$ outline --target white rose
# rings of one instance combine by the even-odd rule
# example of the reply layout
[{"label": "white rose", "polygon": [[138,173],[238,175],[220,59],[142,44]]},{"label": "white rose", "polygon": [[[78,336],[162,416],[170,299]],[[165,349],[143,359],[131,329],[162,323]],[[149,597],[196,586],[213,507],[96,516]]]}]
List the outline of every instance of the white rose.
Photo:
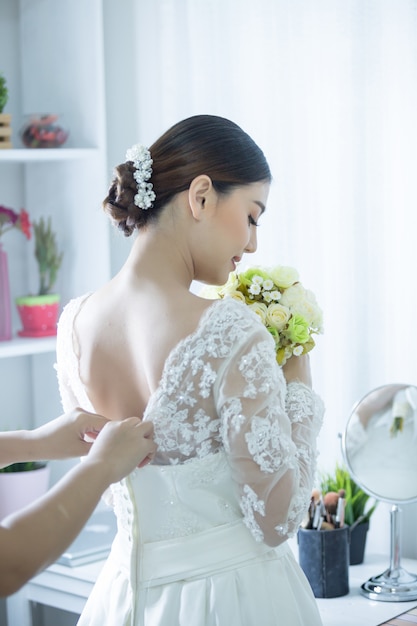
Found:
[{"label": "white rose", "polygon": [[269,272],[269,274],[276,285],[285,289],[289,287],[299,280],[299,275],[296,269],[291,267],[283,266],[278,266],[273,268]]},{"label": "white rose", "polygon": [[310,290],[306,290],[307,299],[312,309],[312,319],[311,326],[318,329],[319,332],[323,332],[323,313],[320,307],[317,302],[315,294]]},{"label": "white rose", "polygon": [[226,295],[236,300],[246,303],[246,300],[244,295],[239,291],[229,291]]},{"label": "white rose", "polygon": [[263,324],[266,325],[267,313],[267,306],[263,303],[259,302],[255,302],[253,303],[248,305],[251,310],[257,314],[260,318]]},{"label": "white rose", "polygon": [[290,308],[292,313],[300,315],[305,319],[309,326],[317,329],[321,331],[323,322],[322,317],[322,312],[317,303],[315,296],[313,292],[304,288],[301,283],[297,283],[284,291],[280,303]]},{"label": "white rose", "polygon": [[283,293],[280,302],[284,305],[290,308],[294,311],[294,308],[298,306],[302,302],[306,301],[306,291],[301,283],[298,282],[287,288]]},{"label": "white rose", "polygon": [[289,321],[291,314],[290,310],[285,306],[281,304],[276,303],[268,306],[267,313],[267,322],[271,327],[275,328],[279,331],[283,329]]}]

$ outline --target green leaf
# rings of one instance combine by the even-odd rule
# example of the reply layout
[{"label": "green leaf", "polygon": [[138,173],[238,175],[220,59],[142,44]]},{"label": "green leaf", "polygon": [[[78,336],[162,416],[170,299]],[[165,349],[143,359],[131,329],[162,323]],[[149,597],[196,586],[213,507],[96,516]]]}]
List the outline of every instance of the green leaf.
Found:
[{"label": "green leaf", "polygon": [[376,500],[372,501],[369,495],[363,491],[350,475],[348,469],[344,466],[337,463],[333,473],[321,473],[319,477],[320,484],[319,484],[322,494],[332,491],[337,492],[343,488],[345,492],[345,524],[352,525],[359,517],[364,517],[363,522],[369,521],[377,505]]}]

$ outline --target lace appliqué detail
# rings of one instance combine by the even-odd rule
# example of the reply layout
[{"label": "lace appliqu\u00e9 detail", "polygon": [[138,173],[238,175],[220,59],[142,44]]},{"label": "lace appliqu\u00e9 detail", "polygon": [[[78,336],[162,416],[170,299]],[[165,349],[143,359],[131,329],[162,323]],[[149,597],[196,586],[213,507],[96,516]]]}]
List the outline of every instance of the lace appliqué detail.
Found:
[{"label": "lace appliqu\u00e9 detail", "polygon": [[158,411],[157,420],[157,427],[155,431],[154,439],[159,449],[165,452],[176,451],[182,455],[189,456],[194,449],[192,440],[193,434],[192,424],[189,420],[189,414],[188,409],[178,410],[174,402],[167,402],[165,406]]},{"label": "lace appliqu\u00e9 detail", "polygon": [[287,412],[292,423],[300,423],[305,422],[306,417],[311,417],[311,425],[318,434],[322,424],[324,412],[324,405],[322,400],[310,387],[298,382],[288,383],[285,403]]},{"label": "lace appliqu\u00e9 detail", "polygon": [[296,458],[303,461],[306,466],[314,467],[317,456],[317,452],[309,446],[304,445],[300,444],[296,450]]},{"label": "lace appliqu\u00e9 detail", "polygon": [[262,471],[268,473],[272,473],[276,471],[285,464],[288,468],[293,464],[294,446],[290,438],[281,432],[279,423],[273,415],[264,417],[254,416],[251,421],[251,430],[245,436],[249,452]]},{"label": "lace appliqu\u00e9 detail", "polygon": [[267,394],[272,390],[276,381],[276,370],[274,361],[275,357],[266,359],[265,354],[273,348],[271,341],[264,341],[255,345],[250,351],[241,358],[239,365],[239,370],[242,374],[246,382],[246,387],[243,394],[244,398],[256,398],[258,394],[262,393]]},{"label": "lace appliqu\u00e9 detail", "polygon": [[216,373],[208,363],[203,367],[203,371],[201,376],[199,385],[200,393],[201,397],[208,398],[210,394],[212,386],[216,379]]},{"label": "lace appliqu\u00e9 detail", "polygon": [[245,417],[242,412],[242,406],[241,401],[237,398],[232,398],[223,405],[221,413],[221,417],[220,436],[226,451],[229,452],[230,448],[229,437],[232,429],[236,435],[240,432],[241,426],[245,421]]},{"label": "lace appliqu\u00e9 detail", "polygon": [[304,517],[307,510],[309,497],[309,493],[304,490],[294,498],[289,511],[288,518],[285,524],[280,524],[275,527],[275,529],[280,536],[293,537],[297,531]]},{"label": "lace appliqu\u00e9 detail", "polygon": [[255,540],[259,542],[263,541],[264,537],[263,533],[255,518],[255,512],[264,517],[265,515],[265,503],[261,500],[259,500],[254,490],[248,485],[244,485],[243,490],[243,495],[241,498],[240,506],[243,514],[245,524],[252,534]]},{"label": "lace appliqu\u00e9 detail", "polygon": [[191,459],[189,463],[185,463],[184,467],[189,470],[189,476],[187,476],[187,485],[191,488],[197,488],[206,485],[212,485],[221,483],[229,472],[227,460],[224,454],[220,452],[205,456],[203,464],[197,464],[193,463],[194,459]]},{"label": "lace appliqu\u00e9 detail", "polygon": [[157,540],[164,540],[176,537],[187,536],[204,530],[204,526],[199,518],[193,514],[191,510],[181,505],[174,496],[169,500],[168,500],[163,503],[165,508],[166,514],[157,536]]},{"label": "lace appliqu\u00e9 detail", "polygon": [[[213,416],[213,388],[216,383],[219,365],[234,349],[253,325],[252,315],[238,302],[222,300],[214,304],[206,311],[196,331],[179,343],[167,359],[160,385],[152,399],[145,414],[146,418],[154,423],[154,438],[158,447],[157,462],[175,464],[186,461],[190,458],[202,458],[209,454],[216,453],[221,447],[220,420]],[[197,403],[199,408],[196,412],[192,409]]]},{"label": "lace appliqu\u00e9 detail", "polygon": [[[179,410],[174,402],[169,402],[162,410],[158,411],[155,421],[155,434],[154,438],[159,450],[165,453],[174,452],[178,453],[184,457],[194,457],[201,458],[216,451],[218,444],[213,437],[219,429],[219,419],[214,419],[201,408],[191,416],[188,409]],[[170,461],[175,464],[179,460],[174,457]]]}]

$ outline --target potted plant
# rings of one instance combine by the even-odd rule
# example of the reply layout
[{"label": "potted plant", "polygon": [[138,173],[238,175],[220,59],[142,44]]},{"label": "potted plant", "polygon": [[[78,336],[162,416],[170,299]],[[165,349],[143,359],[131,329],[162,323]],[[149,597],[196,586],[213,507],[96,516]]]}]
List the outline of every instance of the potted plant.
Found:
[{"label": "potted plant", "polygon": [[3,75],[0,74],[0,113],[3,113],[3,111],[8,100],[8,90],[6,84],[6,80]]},{"label": "potted plant", "polygon": [[7,149],[11,148],[11,130],[10,125],[11,119],[11,115],[3,113],[5,107],[8,100],[8,91],[6,83],[4,76],[0,74],[0,148]]},{"label": "potted plant", "polygon": [[48,489],[50,472],[49,467],[46,462],[31,462],[25,462],[15,463],[0,469],[0,520],[29,504],[45,493]]},{"label": "potted plant", "polygon": [[35,257],[37,262],[39,274],[39,287],[37,295],[24,296],[16,298],[16,302],[23,328],[18,334],[27,337],[40,337],[56,335],[60,298],[59,294],[52,292],[63,257],[63,252],[59,250],[55,233],[52,228],[51,218],[46,219],[42,218],[33,221],[33,229],[35,244]]},{"label": "potted plant", "polygon": [[350,565],[362,563],[363,561],[366,542],[366,536],[369,529],[370,519],[378,503],[360,488],[350,475],[346,467],[337,463],[333,473],[322,473],[320,476],[320,489],[323,494],[331,492],[338,492],[343,489],[345,493],[345,500],[344,523],[350,527]]}]

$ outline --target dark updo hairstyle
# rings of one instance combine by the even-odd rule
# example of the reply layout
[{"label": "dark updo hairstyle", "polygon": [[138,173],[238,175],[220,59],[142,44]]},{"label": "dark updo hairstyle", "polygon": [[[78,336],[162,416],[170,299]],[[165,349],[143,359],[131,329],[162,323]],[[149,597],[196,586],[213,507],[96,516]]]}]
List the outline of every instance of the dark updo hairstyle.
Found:
[{"label": "dark updo hairstyle", "polygon": [[177,194],[189,188],[193,179],[202,174],[209,175],[217,193],[226,194],[239,186],[262,181],[271,182],[270,169],[263,153],[253,140],[237,125],[228,119],[211,115],[197,115],[186,119],[176,124],[163,134],[149,149],[153,160],[151,181],[156,197],[153,206],[145,211],[134,204],[134,198],[137,191],[133,162],[129,161],[116,167],[114,177],[108,195],[103,203],[103,207],[118,227],[128,237],[134,230],[144,227],[147,223],[156,220],[163,207]]}]

